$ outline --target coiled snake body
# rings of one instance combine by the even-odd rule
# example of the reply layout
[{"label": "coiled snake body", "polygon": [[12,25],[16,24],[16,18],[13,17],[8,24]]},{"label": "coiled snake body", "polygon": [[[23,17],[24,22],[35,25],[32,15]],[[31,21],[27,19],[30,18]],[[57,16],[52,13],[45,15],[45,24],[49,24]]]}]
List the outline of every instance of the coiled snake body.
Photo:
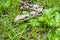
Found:
[{"label": "coiled snake body", "polygon": [[[17,16],[14,20],[14,22],[19,21],[24,19],[25,20],[29,19],[30,17],[34,17],[40,15],[43,9],[43,6],[38,6],[40,5],[34,4],[24,3],[25,2],[23,1],[19,2],[22,4],[23,4],[23,2],[26,6],[26,9],[32,9],[34,10],[25,15],[24,14],[20,15]],[[19,8],[22,10],[25,8],[22,6]]]}]

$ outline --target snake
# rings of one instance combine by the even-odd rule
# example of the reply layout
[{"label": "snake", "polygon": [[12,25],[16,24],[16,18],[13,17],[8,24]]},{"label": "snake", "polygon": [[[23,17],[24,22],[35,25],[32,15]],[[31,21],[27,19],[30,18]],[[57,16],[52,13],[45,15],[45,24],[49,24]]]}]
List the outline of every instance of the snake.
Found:
[{"label": "snake", "polygon": [[[23,10],[26,10],[27,9],[28,10],[28,9],[32,9],[33,11],[29,12],[28,14],[21,14],[21,15],[18,15],[15,17],[14,22],[16,22],[16,21],[21,21],[21,20],[28,20],[29,18],[31,18],[31,17],[35,17],[35,16],[41,15],[42,11],[43,11],[43,6],[40,6],[36,4],[30,4],[28,2],[25,2],[22,0],[20,1],[20,3],[22,6],[20,6],[20,9],[23,11]],[[23,6],[24,4],[25,6]],[[25,7],[26,6],[26,7]],[[24,9],[25,8],[25,9]]]}]

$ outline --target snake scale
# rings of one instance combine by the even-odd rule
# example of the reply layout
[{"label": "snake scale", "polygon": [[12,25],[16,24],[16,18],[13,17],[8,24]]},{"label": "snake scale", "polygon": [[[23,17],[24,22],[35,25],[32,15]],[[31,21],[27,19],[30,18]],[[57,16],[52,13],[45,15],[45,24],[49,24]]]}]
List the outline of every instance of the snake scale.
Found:
[{"label": "snake scale", "polygon": [[[27,2],[23,3],[25,2],[23,0],[19,1],[21,2],[19,3],[23,5],[19,8],[22,10],[25,8],[25,10],[28,9],[32,9],[34,10],[25,15],[23,14],[17,16],[14,20],[14,22],[23,20],[27,20],[32,17],[34,17],[40,15],[41,15],[43,8],[43,6],[40,6],[36,4],[30,4]],[[25,5],[27,7],[24,7],[22,6]]]}]

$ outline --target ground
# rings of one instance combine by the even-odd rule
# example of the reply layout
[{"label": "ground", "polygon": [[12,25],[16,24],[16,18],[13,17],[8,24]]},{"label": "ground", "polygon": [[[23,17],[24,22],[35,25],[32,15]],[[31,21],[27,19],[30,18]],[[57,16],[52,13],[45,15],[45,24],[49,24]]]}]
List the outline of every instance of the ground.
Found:
[{"label": "ground", "polygon": [[[42,14],[42,15],[32,18],[29,19],[29,20],[21,22],[16,22],[18,23],[13,22],[14,18],[18,15],[19,15],[24,11],[20,10],[20,0],[0,0],[0,40],[60,40],[60,0],[35,0],[31,1],[35,4],[38,4],[44,6],[44,8]],[[27,10],[26,9],[26,11],[27,11]]]}]

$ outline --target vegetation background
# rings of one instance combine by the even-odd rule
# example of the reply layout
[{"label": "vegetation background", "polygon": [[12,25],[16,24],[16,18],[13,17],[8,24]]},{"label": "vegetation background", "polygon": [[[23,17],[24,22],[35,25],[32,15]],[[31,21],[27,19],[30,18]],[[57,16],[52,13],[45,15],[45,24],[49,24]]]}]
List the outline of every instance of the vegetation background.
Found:
[{"label": "vegetation background", "polygon": [[42,15],[35,17],[23,22],[15,23],[13,21],[16,16],[21,14],[22,12],[25,13],[29,11],[25,10],[27,11],[21,11],[20,8],[20,0],[0,0],[0,40],[60,40],[60,0],[32,0],[32,3],[34,3],[44,6],[44,8],[42,14]]}]

